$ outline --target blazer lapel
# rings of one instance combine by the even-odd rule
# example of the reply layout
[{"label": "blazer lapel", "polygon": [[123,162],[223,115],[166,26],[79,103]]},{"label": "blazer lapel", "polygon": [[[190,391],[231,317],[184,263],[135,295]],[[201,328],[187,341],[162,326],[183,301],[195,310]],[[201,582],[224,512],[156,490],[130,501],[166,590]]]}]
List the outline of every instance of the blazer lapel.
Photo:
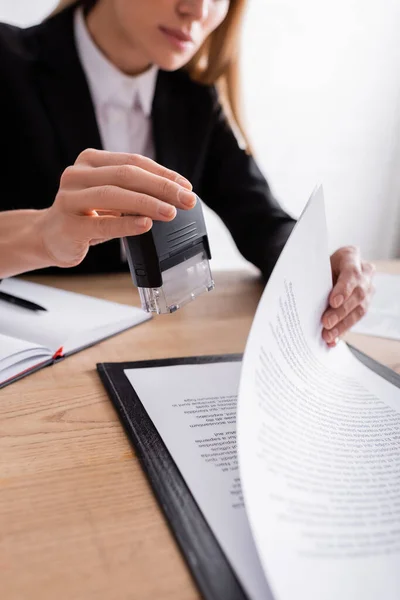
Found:
[{"label": "blazer lapel", "polygon": [[36,75],[42,98],[55,131],[60,140],[59,146],[61,154],[61,159],[63,167],[73,164],[81,151],[89,147],[101,149],[102,147],[93,104],[87,82],[81,65],[78,56],[74,41],[73,18],[75,6],[42,23],[37,41],[39,48],[39,59],[37,64]]}]

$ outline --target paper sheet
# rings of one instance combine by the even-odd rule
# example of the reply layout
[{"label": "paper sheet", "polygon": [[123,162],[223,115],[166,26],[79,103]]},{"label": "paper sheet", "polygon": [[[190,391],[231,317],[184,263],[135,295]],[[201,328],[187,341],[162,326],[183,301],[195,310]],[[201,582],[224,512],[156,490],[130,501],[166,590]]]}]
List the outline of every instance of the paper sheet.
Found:
[{"label": "paper sheet", "polygon": [[391,339],[400,340],[400,275],[395,275],[383,273],[376,273],[374,280],[376,291],[372,299],[370,307],[364,318],[352,328],[352,332]]},{"label": "paper sheet", "polygon": [[322,190],[320,188],[308,205],[281,256],[260,302],[246,348],[240,381],[238,415],[238,446],[240,471],[247,512],[262,564],[276,600],[399,600],[400,591],[400,390],[361,365],[342,342],[335,350],[328,350],[321,338],[321,316],[331,288],[331,281]]},{"label": "paper sheet", "polygon": [[125,372],[177,465],[194,497],[248,595],[250,600],[272,600],[253,541],[243,503],[237,463],[236,436],[236,417],[237,395],[241,362],[223,362],[219,363],[131,369]]},{"label": "paper sheet", "polygon": [[23,360],[28,360],[34,357],[44,357],[51,358],[51,351],[47,348],[36,345],[25,341],[0,334],[0,381],[3,377],[2,372],[11,365],[21,362]]}]

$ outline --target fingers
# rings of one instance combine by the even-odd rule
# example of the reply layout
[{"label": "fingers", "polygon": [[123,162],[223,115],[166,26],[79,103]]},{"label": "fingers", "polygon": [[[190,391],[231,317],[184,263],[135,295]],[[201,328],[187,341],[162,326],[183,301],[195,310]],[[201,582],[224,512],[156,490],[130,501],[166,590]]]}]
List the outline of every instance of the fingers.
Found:
[{"label": "fingers", "polygon": [[145,233],[151,229],[152,225],[152,220],[146,217],[126,216],[122,217],[102,216],[100,217],[88,217],[86,223],[84,224],[85,232],[90,239],[90,245],[94,245],[116,238],[139,235]]},{"label": "fingers", "polygon": [[376,268],[374,264],[369,262],[365,262],[365,260],[362,264],[362,270],[365,276],[368,277],[372,278],[376,270]]},{"label": "fingers", "polygon": [[85,256],[89,246],[104,242],[110,239],[143,234],[152,227],[153,220],[170,221],[176,216],[176,208],[189,209],[195,206],[197,198],[189,181],[173,171],[168,169],[145,157],[133,154],[113,153],[88,149],[80,154],[74,165],[66,169],[61,178],[60,187],[53,205],[48,209],[43,220],[43,244],[50,256],[54,257],[54,264],[72,266],[78,264]]},{"label": "fingers", "polygon": [[323,329],[322,336],[330,348],[337,344],[337,339],[363,317],[367,310],[374,290],[372,283],[372,277],[376,267],[370,263],[361,261],[358,249],[351,247],[339,249],[331,258],[332,270],[336,282],[329,298],[329,307],[325,312],[322,318]]},{"label": "fingers", "polygon": [[82,190],[71,191],[64,195],[59,193],[57,200],[58,204],[65,205],[61,207],[66,212],[76,215],[91,215],[95,211],[101,212],[108,211],[112,207],[114,213],[121,213],[129,215],[143,216],[148,217],[153,220],[164,221],[171,221],[176,215],[176,209],[174,206],[142,193],[131,192],[111,185],[107,185],[102,187],[95,187]]},{"label": "fingers", "polygon": [[341,336],[348,330],[356,324],[365,314],[367,310],[367,306],[363,303],[364,304],[360,304],[345,317],[337,326],[330,330],[324,329],[322,334],[323,338],[328,344],[331,348],[337,343],[337,339]]},{"label": "fingers", "polygon": [[86,149],[79,155],[75,164],[86,165],[92,167],[119,166],[124,165],[138,167],[159,176],[173,181],[189,190],[192,190],[192,184],[178,173],[167,168],[144,156],[136,154],[109,152],[100,150]]},{"label": "fingers", "polygon": [[353,292],[349,299],[337,309],[329,309],[323,314],[322,323],[326,329],[332,329],[340,322],[344,319],[359,305],[363,303],[367,296],[367,292],[366,290],[367,286],[365,283],[364,285],[360,285],[354,288]]},{"label": "fingers", "polygon": [[350,297],[356,287],[361,284],[363,276],[362,267],[358,248],[350,247],[339,249],[332,257],[332,268],[337,270],[338,273],[336,282],[329,297],[329,303],[332,308],[338,308]]},{"label": "fingers", "polygon": [[[89,188],[112,186],[152,197],[182,209],[189,209],[195,206],[197,199],[195,194],[172,180],[150,172],[137,166],[124,164],[116,166],[100,166],[96,168],[84,166],[67,168],[63,175],[61,181],[62,190],[82,190]],[[115,205],[106,205],[103,209],[115,210]]]}]

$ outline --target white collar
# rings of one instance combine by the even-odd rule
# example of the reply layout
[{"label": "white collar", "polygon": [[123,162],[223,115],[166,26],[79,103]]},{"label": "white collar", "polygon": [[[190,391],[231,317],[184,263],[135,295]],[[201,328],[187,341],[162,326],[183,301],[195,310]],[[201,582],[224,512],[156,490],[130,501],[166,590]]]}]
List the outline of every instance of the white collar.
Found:
[{"label": "white collar", "polygon": [[110,62],[95,44],[92,39],[86,25],[82,8],[78,7],[75,12],[74,19],[74,32],[77,50],[91,90],[95,104],[102,106],[111,102],[127,108],[132,108],[137,98],[145,115],[150,117],[158,71],[158,67],[153,66],[143,74],[136,76],[128,76],[122,72]]}]

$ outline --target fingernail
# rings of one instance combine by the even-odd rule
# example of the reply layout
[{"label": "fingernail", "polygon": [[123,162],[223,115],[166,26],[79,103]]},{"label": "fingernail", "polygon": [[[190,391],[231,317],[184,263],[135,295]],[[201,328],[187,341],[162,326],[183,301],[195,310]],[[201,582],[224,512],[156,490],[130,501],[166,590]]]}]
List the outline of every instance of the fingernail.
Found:
[{"label": "fingernail", "polygon": [[339,307],[343,304],[344,300],[344,297],[341,295],[339,295],[335,297],[332,302],[334,308],[338,308]]},{"label": "fingernail", "polygon": [[339,320],[337,315],[332,315],[328,320],[328,324],[329,328],[333,328],[338,322],[338,320]]},{"label": "fingernail", "polygon": [[176,208],[171,205],[169,205],[165,203],[164,203],[160,206],[159,211],[160,215],[167,218],[174,218],[176,215]]},{"label": "fingernail", "polygon": [[188,189],[188,190],[192,190],[192,185],[190,182],[190,181],[183,177],[179,176],[176,181],[179,185]]},{"label": "fingernail", "polygon": [[188,208],[192,208],[195,206],[196,202],[196,197],[194,193],[183,189],[180,189],[178,193],[178,197],[181,204]]},{"label": "fingernail", "polygon": [[338,342],[339,344],[340,338],[338,337],[336,338],[335,339],[335,340],[331,342],[327,342],[328,347],[332,349],[337,346]]},{"label": "fingernail", "polygon": [[330,332],[328,337],[328,341],[331,342],[335,341],[338,336],[338,331],[339,330],[335,329]]},{"label": "fingernail", "polygon": [[138,217],[136,221],[138,227],[143,228],[148,228],[148,225],[149,227],[151,221],[149,218],[145,217]]}]

